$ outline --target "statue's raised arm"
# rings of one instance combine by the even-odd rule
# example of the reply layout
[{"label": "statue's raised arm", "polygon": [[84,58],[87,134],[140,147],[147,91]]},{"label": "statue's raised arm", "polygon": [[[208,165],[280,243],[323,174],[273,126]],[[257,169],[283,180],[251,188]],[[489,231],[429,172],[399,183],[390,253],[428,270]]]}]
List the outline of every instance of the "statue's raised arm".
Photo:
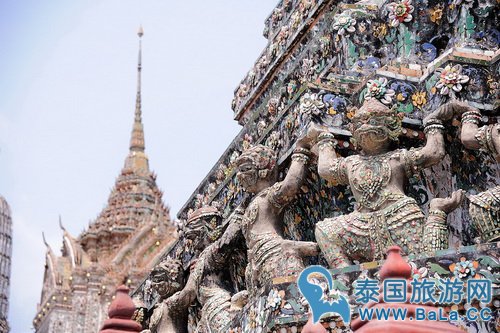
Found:
[{"label": "statue's raised arm", "polygon": [[455,112],[456,115],[461,115],[462,124],[461,133],[461,142],[466,148],[476,150],[482,150],[491,155],[500,163],[500,124],[490,124],[479,127],[482,116],[479,110],[470,106],[470,105],[465,102],[454,102]]},{"label": "statue's raised arm", "polygon": [[[454,102],[455,114],[461,116],[462,125],[461,132],[461,141],[466,148],[476,150],[481,150],[495,158],[497,162],[500,162],[500,124],[498,123],[480,126],[482,117],[480,111],[465,102]],[[487,242],[499,241],[500,237],[500,184],[485,191],[469,196],[470,203],[469,208],[469,213],[482,241]]]},{"label": "statue's raised arm", "polygon": [[431,210],[427,219],[414,199],[406,195],[404,186],[413,174],[419,174],[420,170],[439,163],[445,155],[445,147],[443,135],[443,122],[453,117],[453,109],[451,105],[445,105],[429,115],[425,121],[426,144],[420,148],[403,149],[398,147],[398,138],[401,132],[402,122],[402,114],[374,99],[369,99],[359,108],[352,119],[352,142],[360,153],[345,158],[336,156],[334,135],[326,131],[320,131],[313,125],[308,132],[312,141],[318,143],[318,172],[321,177],[338,184],[349,185],[356,200],[355,211],[349,214],[323,220],[317,223],[315,233],[317,242],[323,254],[331,267],[341,268],[350,265],[355,260],[363,262],[382,258],[386,248],[392,245],[399,245],[408,254],[447,248],[448,244],[448,235],[446,225],[447,214],[458,206],[463,198],[463,191],[457,191],[448,199],[433,199],[430,206]]},{"label": "statue's raised arm", "polygon": [[247,290],[255,292],[274,278],[278,277],[298,274],[304,268],[303,255],[314,255],[318,253],[317,245],[312,242],[304,242],[284,239],[283,209],[294,200],[304,180],[310,153],[305,140],[299,140],[296,148],[291,157],[291,163],[288,171],[283,181],[278,181],[277,157],[273,150],[267,146],[259,145],[250,148],[243,152],[236,161],[238,182],[246,192],[253,196],[245,212],[243,219],[243,232],[248,250],[247,254],[249,263],[246,273]]}]

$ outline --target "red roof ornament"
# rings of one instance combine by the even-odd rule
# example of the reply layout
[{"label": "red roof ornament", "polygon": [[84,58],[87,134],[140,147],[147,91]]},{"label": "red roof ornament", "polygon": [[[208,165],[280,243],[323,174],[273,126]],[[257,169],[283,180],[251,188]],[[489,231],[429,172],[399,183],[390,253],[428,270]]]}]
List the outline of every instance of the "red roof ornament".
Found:
[{"label": "red roof ornament", "polygon": [[[391,317],[387,320],[382,320],[374,319],[370,321],[362,321],[358,318],[351,323],[351,329],[356,333],[441,333],[445,332],[450,333],[464,333],[459,328],[445,321],[431,321],[427,320],[421,321],[409,320],[409,316],[415,316],[416,307],[425,308],[426,313],[439,311],[435,306],[419,304],[399,303],[383,303],[382,300],[378,303],[369,303],[364,305],[365,308],[382,309],[396,309],[401,308],[407,310],[407,318],[404,320],[396,320]],[[411,269],[407,262],[401,256],[401,249],[397,246],[391,246],[387,251],[387,259],[380,270],[381,280],[392,278],[398,278],[411,279]]]},{"label": "red roof ornament", "polygon": [[136,309],[132,300],[128,294],[129,290],[125,285],[123,285],[117,288],[116,295],[108,310],[109,319],[105,321],[100,333],[125,333],[136,332],[138,333],[142,331],[141,325],[135,321],[131,319]]}]

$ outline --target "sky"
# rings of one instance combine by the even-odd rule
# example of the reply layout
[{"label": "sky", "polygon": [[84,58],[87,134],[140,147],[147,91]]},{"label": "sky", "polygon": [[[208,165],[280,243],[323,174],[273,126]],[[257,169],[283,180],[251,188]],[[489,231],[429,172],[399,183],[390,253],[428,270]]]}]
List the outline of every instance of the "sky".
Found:
[{"label": "sky", "polygon": [[30,333],[42,286],[45,250],[42,239],[43,231],[51,247],[58,252],[62,244],[62,234],[58,225],[59,214],[66,229],[76,236],[96,217],[103,207],[127,154],[135,104],[138,39],[136,32],[141,23],[144,29],[143,46],[142,105],[146,144],[151,169],[157,173],[157,184],[164,192],[164,200],[174,216],[208,172],[240,129],[230,107],[234,90],[268,42],[262,35],[265,20],[278,1],[270,0],[202,0],[180,1],[150,0],[137,1],[127,0],[0,0],[0,193],[11,205],[13,225],[13,248],[9,320],[12,333]]}]

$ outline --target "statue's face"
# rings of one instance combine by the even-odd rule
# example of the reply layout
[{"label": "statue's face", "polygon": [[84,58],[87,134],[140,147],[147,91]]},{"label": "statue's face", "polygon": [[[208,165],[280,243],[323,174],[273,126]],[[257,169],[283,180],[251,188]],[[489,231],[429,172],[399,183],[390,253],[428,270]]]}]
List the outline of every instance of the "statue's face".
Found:
[{"label": "statue's face", "polygon": [[151,287],[159,294],[162,299],[166,299],[172,295],[176,292],[182,289],[183,276],[182,273],[182,266],[180,262],[174,261],[158,264],[153,270],[151,276]]},{"label": "statue's face", "polygon": [[220,217],[216,216],[208,215],[210,216],[205,216],[198,219],[189,223],[186,227],[185,238],[192,240],[192,246],[197,250],[202,250],[209,244],[217,239],[219,235],[216,230],[218,225],[220,225]]},{"label": "statue's face", "polygon": [[193,221],[186,225],[185,230],[185,237],[190,240],[194,242],[196,242],[204,230],[203,221],[200,219],[196,219],[198,220]]},{"label": "statue's face", "polygon": [[235,163],[238,171],[237,176],[238,181],[245,191],[252,193],[257,193],[265,187],[269,186],[268,182],[273,180],[272,178],[276,176],[274,172],[276,168],[276,158],[275,154],[271,148],[261,145],[257,145],[246,150],[238,157]]},{"label": "statue's face", "polygon": [[387,116],[371,115],[367,115],[359,117],[353,121],[353,135],[359,148],[366,153],[377,152],[382,148],[387,147],[391,140],[389,136],[387,127],[386,126]]},{"label": "statue's face", "polygon": [[251,162],[247,162],[239,165],[238,166],[237,178],[240,185],[247,191],[253,193],[256,191],[256,186],[259,179],[259,173],[255,165]]}]

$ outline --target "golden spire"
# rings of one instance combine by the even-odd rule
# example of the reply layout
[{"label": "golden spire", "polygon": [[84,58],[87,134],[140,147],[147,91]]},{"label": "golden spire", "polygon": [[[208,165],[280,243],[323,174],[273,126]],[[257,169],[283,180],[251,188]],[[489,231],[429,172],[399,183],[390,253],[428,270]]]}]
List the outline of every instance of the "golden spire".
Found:
[{"label": "golden spire", "polygon": [[139,41],[138,68],[137,66],[137,91],[136,100],[135,115],[132,133],[130,144],[130,151],[136,151],[144,152],[145,148],[144,133],[142,121],[141,100],[141,87],[142,55],[142,37],[144,33],[141,25],[138,31]]}]

